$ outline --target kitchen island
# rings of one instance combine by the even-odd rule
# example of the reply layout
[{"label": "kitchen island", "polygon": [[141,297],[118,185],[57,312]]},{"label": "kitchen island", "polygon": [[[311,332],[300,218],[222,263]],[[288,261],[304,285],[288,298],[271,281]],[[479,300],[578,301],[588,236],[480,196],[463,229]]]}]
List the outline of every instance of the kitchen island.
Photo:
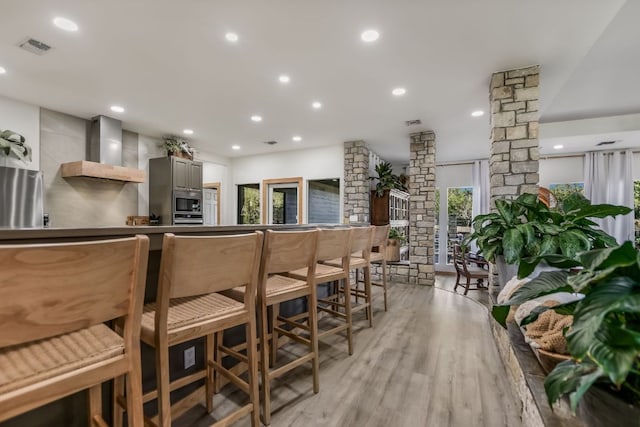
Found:
[{"label": "kitchen island", "polygon": [[[163,234],[169,233],[198,236],[247,233],[259,230],[304,230],[319,227],[341,227],[335,223],[321,225],[257,225],[211,226],[188,225],[172,226],[139,226],[76,228],[0,229],[0,244],[56,243],[121,238],[142,234],[149,236],[150,242],[149,258],[145,294],[145,303],[155,301],[159,274]],[[0,427],[59,427],[80,427],[86,425],[87,392],[81,392],[32,411],[0,424]],[[172,379],[189,375],[204,367],[204,338],[176,345],[170,349],[170,367]],[[143,391],[147,392],[155,387],[155,361],[153,348],[142,343]],[[304,299],[282,304],[281,311],[285,314],[293,314],[306,310]],[[224,341],[227,346],[244,341],[244,328],[225,332]],[[105,406],[104,411],[105,419],[110,422],[110,404],[111,388],[109,383],[104,383],[103,390]],[[196,364],[185,369],[184,350],[195,346]],[[172,395],[187,395],[200,386],[196,383],[178,390]],[[145,413],[151,415],[157,412],[155,400],[145,404]],[[318,291],[320,296],[326,293],[326,288],[322,288]]]}]

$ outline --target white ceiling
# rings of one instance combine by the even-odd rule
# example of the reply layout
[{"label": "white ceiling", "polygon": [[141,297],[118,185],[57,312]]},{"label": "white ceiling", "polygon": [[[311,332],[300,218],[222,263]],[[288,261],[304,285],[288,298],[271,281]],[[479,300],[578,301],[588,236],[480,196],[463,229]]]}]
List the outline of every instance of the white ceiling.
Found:
[{"label": "white ceiling", "polygon": [[[639,2],[619,0],[406,0],[244,1],[176,0],[3,0],[0,15],[0,63],[8,72],[0,77],[0,94],[85,118],[100,114],[121,117],[125,128],[156,137],[193,128],[192,145],[222,156],[236,156],[340,143],[352,139],[365,139],[382,158],[401,163],[408,158],[408,132],[432,128],[437,133],[437,160],[442,162],[488,157],[489,117],[470,118],[472,110],[488,110],[488,84],[492,72],[541,63],[541,122],[640,112],[640,57]],[[55,47],[50,53],[38,57],[15,46],[28,35]],[[51,25],[55,15],[74,20],[81,29],[69,34]],[[361,31],[375,27],[382,35],[376,43],[366,44],[359,39]],[[229,44],[223,36],[229,30],[239,34],[239,43]],[[126,112],[119,116],[108,110],[113,103],[125,106]],[[400,85],[408,90],[404,97],[392,97],[391,90]],[[283,87],[277,79],[282,72],[291,76],[291,83]],[[404,120],[421,119],[423,126],[406,128]],[[314,99],[325,104],[318,112],[309,107]],[[248,119],[253,114],[263,115],[263,123],[253,123]],[[280,141],[275,147],[262,144],[270,139]],[[295,134],[303,136],[303,142],[290,141]],[[235,143],[243,147],[237,152],[229,148]]]}]

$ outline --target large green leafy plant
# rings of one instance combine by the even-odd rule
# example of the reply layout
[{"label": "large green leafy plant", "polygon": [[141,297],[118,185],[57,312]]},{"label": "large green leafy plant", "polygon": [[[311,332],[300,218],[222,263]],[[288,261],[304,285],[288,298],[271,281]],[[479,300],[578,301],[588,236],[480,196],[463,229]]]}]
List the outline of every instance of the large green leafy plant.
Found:
[{"label": "large green leafy plant", "polygon": [[32,150],[25,142],[24,136],[10,130],[5,130],[0,133],[0,152],[6,156],[12,155],[26,163],[32,161]]},{"label": "large green leafy plant", "polygon": [[626,242],[620,246],[593,250],[580,254],[575,261],[561,256],[545,257],[550,264],[562,262],[583,268],[576,273],[564,271],[545,272],[524,285],[513,294],[510,300],[501,305],[494,306],[492,313],[495,319],[504,325],[508,310],[510,305],[521,304],[531,299],[557,292],[572,292],[584,297],[577,301],[552,307],[540,306],[522,321],[522,325],[532,322],[544,311],[552,309],[561,314],[572,314],[574,318],[572,327],[565,332],[568,349],[573,359],[558,364],[545,380],[545,388],[550,404],[567,394],[574,410],[585,392],[596,382],[607,384],[632,403],[640,404],[640,255],[631,242]]},{"label": "large green leafy plant", "polygon": [[399,189],[404,190],[406,189],[400,180],[399,176],[394,174],[391,163],[384,161],[376,165],[375,170],[378,176],[376,177],[370,177],[371,180],[377,180],[376,187],[376,197],[382,197],[385,190],[395,189]]},{"label": "large green leafy plant", "polygon": [[[565,258],[574,259],[578,253],[594,248],[602,248],[616,245],[615,239],[604,232],[589,218],[601,218],[629,213],[630,208],[605,204],[591,205],[588,199],[577,192],[568,196],[557,208],[551,209],[538,200],[535,194],[524,194],[513,200],[496,200],[496,212],[476,216],[473,220],[473,232],[466,240],[466,244],[474,240],[485,258],[494,262],[497,255],[503,255],[507,264],[521,264],[519,276],[527,275],[537,264],[541,257],[558,254]],[[520,261],[526,258],[525,263]]]}]

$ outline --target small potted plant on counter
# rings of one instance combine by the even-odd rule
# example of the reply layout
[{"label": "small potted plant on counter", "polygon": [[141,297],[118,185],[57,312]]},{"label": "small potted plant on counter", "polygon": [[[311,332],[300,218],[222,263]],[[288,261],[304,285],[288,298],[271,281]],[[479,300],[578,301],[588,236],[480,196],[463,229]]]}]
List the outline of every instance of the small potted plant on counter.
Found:
[{"label": "small potted plant on counter", "polygon": [[6,166],[19,168],[23,167],[32,160],[32,150],[25,142],[25,137],[11,130],[5,130],[0,133],[0,166]]},{"label": "small potted plant on counter", "polygon": [[174,156],[188,159],[193,160],[193,150],[186,141],[178,137],[174,136],[165,136],[163,139],[163,146],[166,151],[168,156]]},{"label": "small potted plant on counter", "polygon": [[392,227],[389,230],[389,232],[386,253],[385,257],[387,261],[395,262],[400,261],[400,248],[405,244],[407,240],[405,235],[400,231],[396,228]]}]

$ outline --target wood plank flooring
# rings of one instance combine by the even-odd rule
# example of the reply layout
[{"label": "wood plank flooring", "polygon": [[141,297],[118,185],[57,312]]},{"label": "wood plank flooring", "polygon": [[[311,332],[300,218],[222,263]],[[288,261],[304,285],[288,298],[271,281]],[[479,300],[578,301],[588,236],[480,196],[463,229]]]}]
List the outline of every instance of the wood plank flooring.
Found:
[{"label": "wood plank flooring", "polygon": [[[486,308],[477,302],[442,288],[393,283],[390,289],[389,313],[382,312],[382,300],[375,304],[374,329],[367,329],[363,314],[355,316],[354,355],[348,356],[345,342],[340,335],[330,337],[320,345],[320,393],[313,395],[310,368],[302,367],[273,382],[272,395],[273,407],[272,426],[338,426],[342,427],[485,426],[520,426],[520,405],[512,392],[490,331]],[[242,393],[231,393],[226,400],[222,396],[231,389],[224,389],[214,400],[217,409],[209,416],[204,407],[194,408],[174,424],[181,427],[209,425],[230,409],[229,400],[236,400],[240,404],[245,398]],[[439,280],[439,286],[448,287],[449,278]],[[294,347],[287,345],[280,351],[286,361],[286,350]],[[249,418],[239,422],[238,426],[250,426]]]}]

